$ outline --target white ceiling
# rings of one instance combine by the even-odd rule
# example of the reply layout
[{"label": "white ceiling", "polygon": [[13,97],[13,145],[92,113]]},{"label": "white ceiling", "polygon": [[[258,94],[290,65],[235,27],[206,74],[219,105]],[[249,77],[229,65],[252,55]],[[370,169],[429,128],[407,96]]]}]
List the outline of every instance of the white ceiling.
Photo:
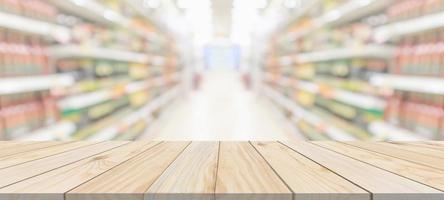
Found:
[{"label": "white ceiling", "polygon": [[232,14],[233,0],[212,0],[213,22],[213,28],[214,36],[217,37],[227,37],[231,34]]}]

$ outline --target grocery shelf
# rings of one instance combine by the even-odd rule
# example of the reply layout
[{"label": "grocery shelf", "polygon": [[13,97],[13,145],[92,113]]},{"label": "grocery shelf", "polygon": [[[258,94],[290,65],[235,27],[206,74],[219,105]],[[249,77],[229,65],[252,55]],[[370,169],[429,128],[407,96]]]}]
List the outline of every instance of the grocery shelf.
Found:
[{"label": "grocery shelf", "polygon": [[51,23],[33,19],[26,17],[21,16],[2,12],[0,12],[0,27],[21,31],[26,33],[39,35],[47,37],[48,36],[58,41],[63,42],[69,41],[71,38],[71,32],[69,28]]},{"label": "grocery shelf", "polygon": [[39,129],[30,133],[23,137],[17,138],[15,139],[18,140],[25,140],[36,141],[57,140],[65,140],[69,138],[76,130],[76,127],[74,123],[66,121],[62,121],[44,128]]},{"label": "grocery shelf", "polygon": [[95,134],[88,138],[88,140],[96,140],[100,141],[113,139],[118,136],[120,130],[124,129],[136,123],[137,121],[149,118],[152,112],[160,108],[165,105],[169,102],[179,94],[180,90],[179,86],[177,86],[169,90],[161,96],[156,98],[140,109],[134,112],[119,120],[120,121],[112,125]]},{"label": "grocery shelf", "polygon": [[[329,87],[328,90],[328,97],[347,104],[357,107],[369,110],[383,110],[385,107],[385,101],[373,96],[352,92],[337,88]],[[311,93],[318,94],[322,94],[319,88],[321,87],[318,84],[307,81],[298,80],[284,77],[280,77],[275,81],[279,84],[285,86],[289,86],[297,88]],[[273,80],[271,73],[264,76],[269,80]]]},{"label": "grocery shelf", "polygon": [[[88,20],[101,24],[109,26],[116,25],[127,28],[131,27],[133,21],[110,8],[108,8],[95,0],[62,0],[64,1],[56,0],[50,0],[52,4],[63,10]],[[136,30],[133,31],[138,34],[147,38],[152,41],[159,41],[160,38],[158,34],[152,33],[148,33]]]},{"label": "grocery shelf", "polygon": [[284,27],[286,27],[298,20],[306,14],[314,7],[318,5],[322,1],[318,0],[312,0],[303,4],[302,7],[297,10],[291,15],[289,20],[286,20]]},{"label": "grocery shelf", "polygon": [[153,87],[160,86],[164,85],[169,82],[178,80],[179,76],[177,75],[172,75],[174,79],[166,80],[165,77],[159,77],[154,79],[143,81],[132,82],[125,85],[123,91],[116,92],[116,89],[113,87],[92,92],[70,96],[66,98],[59,101],[59,107],[65,110],[74,110],[94,105],[104,101],[109,100],[115,97],[140,91]]},{"label": "grocery shelf", "polygon": [[[154,16],[150,12],[146,12],[145,7],[141,7],[139,2],[136,0],[126,0],[125,3],[135,10],[136,10],[137,13],[142,16],[147,20],[151,22],[157,26],[155,27],[164,28],[165,28],[164,25],[156,21]],[[162,41],[162,37],[160,34],[152,32],[151,32],[146,35],[146,37],[151,41],[156,42]]]},{"label": "grocery shelf", "polygon": [[334,128],[335,127],[348,134],[360,140],[366,140],[371,139],[371,134],[367,131],[367,127],[361,126],[356,124],[349,120],[344,119],[331,112],[330,111],[323,108],[322,107],[314,106],[310,111],[317,116],[318,116],[324,120],[331,124],[334,124]]},{"label": "grocery shelf", "polygon": [[311,27],[308,27],[300,31],[291,33],[285,37],[284,41],[290,42],[294,41],[308,34],[317,29],[322,27],[338,25],[346,23],[355,20],[372,13],[380,10],[393,3],[393,0],[355,0],[351,1],[348,1],[342,5],[337,8],[332,10],[313,20]]},{"label": "grocery shelf", "polygon": [[375,139],[384,139],[399,141],[410,141],[425,140],[426,138],[421,137],[416,134],[415,133],[410,131],[403,128],[397,127],[388,123],[380,121],[376,122],[374,122],[369,125],[369,129],[372,134],[376,137]]},{"label": "grocery shelf", "polygon": [[385,107],[385,101],[382,100],[376,97],[369,95],[361,94],[339,89],[332,89],[331,94],[334,99],[344,103],[368,110],[383,110]]},{"label": "grocery shelf", "polygon": [[[72,14],[97,23],[107,25],[111,25],[113,21],[111,21],[105,17],[106,8],[105,8],[96,2],[92,0],[62,0],[64,1],[56,0],[49,0],[51,3],[59,8]],[[85,10],[89,10],[88,12]]]},{"label": "grocery shelf", "polygon": [[85,18],[94,22],[103,24],[108,25],[117,24],[124,27],[129,27],[131,20],[116,12],[110,8],[107,8],[99,3],[95,0],[66,0],[62,1],[58,0],[51,0],[51,3],[60,8],[81,17]]},{"label": "grocery shelf", "polygon": [[370,77],[370,83],[375,86],[388,88],[396,90],[411,91],[415,92],[428,93],[443,95],[444,93],[444,79],[440,78],[429,77],[413,76],[402,75],[388,74],[375,74]]},{"label": "grocery shelf", "polygon": [[356,140],[351,135],[327,123],[322,119],[309,111],[306,110],[287,98],[280,94],[270,87],[265,86],[263,91],[267,96],[281,106],[288,110],[294,115],[296,119],[302,119],[312,124],[316,127],[322,127],[331,139],[344,141],[349,140]]},{"label": "grocery shelf", "polygon": [[132,93],[140,91],[147,89],[151,87],[155,87],[164,85],[171,81],[173,82],[176,81],[180,80],[180,75],[178,72],[168,76],[170,76],[170,77],[167,81],[165,77],[158,77],[148,80],[134,82],[127,85],[126,85],[125,89],[126,93]]},{"label": "grocery shelf", "polygon": [[19,77],[8,77],[0,79],[0,95],[5,95],[17,93],[20,93],[36,91],[52,89],[70,86],[74,84],[75,80],[73,76],[69,74],[53,74],[49,75],[38,75]]},{"label": "grocery shelf", "polygon": [[440,13],[431,14],[416,18],[399,22],[392,23],[375,28],[373,35],[374,39],[379,42],[385,42],[391,39],[406,35],[411,34],[422,32],[438,28],[444,27],[444,12],[438,12]]},{"label": "grocery shelf", "polygon": [[[121,50],[117,50],[98,47],[87,46],[73,45],[64,45],[62,46],[56,46],[49,48],[50,54],[56,58],[60,59],[61,58],[91,58],[112,60],[119,61],[139,63],[147,63],[150,61],[151,57],[146,54],[142,53]],[[155,59],[161,59],[156,56]]]},{"label": "grocery shelf", "polygon": [[114,89],[110,88],[112,89],[105,89],[97,91],[82,94],[70,96],[61,100],[58,102],[59,106],[62,110],[74,110],[79,109],[97,104],[104,101],[108,100],[115,96],[114,91]]},{"label": "grocery shelf", "polygon": [[291,65],[295,63],[300,63],[321,62],[326,61],[343,59],[360,58],[376,58],[387,59],[391,58],[394,54],[395,50],[393,47],[385,45],[364,45],[366,46],[361,46],[335,49],[304,53],[289,56],[285,56],[281,57],[279,61],[281,65]]},{"label": "grocery shelf", "polygon": [[342,6],[330,12],[325,15],[326,20],[330,26],[337,26],[345,24],[359,19],[372,14],[382,11],[390,5],[396,2],[396,0],[354,0],[348,2]]},{"label": "grocery shelf", "polygon": [[[0,138],[6,138],[24,136],[16,139],[33,140],[60,140],[76,138],[80,128],[88,127],[83,135],[99,132],[98,138],[107,136],[100,130],[122,120],[113,127],[122,127],[129,125],[142,117],[141,113],[165,103],[163,98],[150,103],[151,106],[133,113],[143,102],[139,102],[150,96],[151,87],[166,86],[161,88],[155,88],[154,93],[164,96],[164,89],[180,83],[179,66],[174,66],[181,55],[175,50],[177,46],[163,26],[154,26],[152,21],[142,18],[127,6],[127,2],[107,2],[96,0],[64,0],[32,1],[20,0],[12,2],[2,2],[0,7],[4,8],[0,13],[0,28],[4,50],[0,53],[6,60],[0,64],[0,97],[13,112],[0,118]],[[57,60],[69,58],[70,69],[65,71],[79,70],[85,64],[82,60],[90,60],[95,67],[101,64],[95,61],[104,61],[113,69],[124,62],[130,67],[137,63],[136,69],[126,70],[102,78],[89,73],[64,73],[42,74],[50,69],[58,69],[64,65]],[[118,101],[112,112],[85,120],[79,120],[63,116],[71,111],[84,113],[79,109],[117,99]],[[141,130],[144,124],[139,121],[127,131],[132,135]],[[46,100],[56,100],[57,108],[46,105]],[[129,105],[134,93],[143,91],[143,93],[134,95],[137,102]],[[54,115],[62,116],[63,121],[53,122]],[[137,51],[129,43],[138,42]],[[115,129],[106,129],[107,134],[112,134]],[[36,130],[39,122],[46,126]],[[152,69],[137,69],[142,66],[155,68]],[[26,107],[26,102],[31,102],[33,106]],[[133,72],[141,74],[133,77]],[[51,126],[42,122],[52,122]],[[146,120],[151,116],[144,115]],[[30,133],[25,130],[35,130]],[[114,101],[109,103],[115,106]]]}]

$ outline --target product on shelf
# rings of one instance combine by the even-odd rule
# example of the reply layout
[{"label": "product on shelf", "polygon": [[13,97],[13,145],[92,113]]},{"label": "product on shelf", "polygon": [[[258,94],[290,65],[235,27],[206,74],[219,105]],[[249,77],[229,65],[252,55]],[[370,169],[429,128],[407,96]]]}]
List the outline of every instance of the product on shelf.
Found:
[{"label": "product on shelf", "polygon": [[48,59],[48,54],[45,49],[46,44],[44,44],[44,41],[38,37],[26,35],[19,32],[1,29],[0,30],[0,77],[21,76],[26,75],[43,74],[47,74],[52,72],[52,70],[49,66]]},{"label": "product on shelf", "polygon": [[443,117],[440,122],[440,128],[439,135],[436,137],[439,138],[440,140],[444,140],[444,117]]},{"label": "product on shelf", "polygon": [[42,0],[2,0],[0,3],[0,11],[9,13],[13,14],[22,15],[30,18],[34,18],[40,20],[53,22],[57,19],[58,12],[57,8],[53,6],[46,1]]},{"label": "product on shelf", "polygon": [[5,128],[4,122],[3,118],[0,118],[0,140],[4,140],[6,139]]},{"label": "product on shelf", "polygon": [[329,140],[329,138],[322,129],[321,127],[315,127],[303,120],[298,120],[297,125],[298,129],[304,134],[311,140]]},{"label": "product on shelf", "polygon": [[[38,76],[47,77],[58,74],[73,76],[76,82],[68,87],[13,94],[0,94],[0,139],[10,139],[23,138],[31,134],[35,131],[45,130],[58,123],[66,121],[75,125],[76,132],[71,137],[78,139],[85,139],[93,136],[106,128],[111,124],[121,124],[123,117],[130,116],[165,92],[167,88],[178,82],[176,75],[182,67],[180,63],[174,42],[171,38],[160,33],[154,25],[141,18],[130,9],[124,1],[96,1],[107,9],[112,9],[118,14],[128,19],[128,26],[117,23],[113,25],[103,24],[84,19],[80,16],[73,16],[61,7],[56,7],[48,1],[40,0],[0,0],[0,12],[18,17],[30,18],[29,23],[47,22],[58,25],[70,30],[71,40],[62,42],[49,40],[45,37],[10,29],[6,27],[0,27],[0,78],[7,78],[13,80],[17,77]],[[77,48],[81,51],[109,50],[117,55],[111,59],[91,53],[91,55],[71,56],[60,52],[64,56],[53,55],[53,47],[65,46]],[[135,123],[130,124],[118,131],[116,138],[133,139],[147,127],[146,120],[139,120]],[[134,61],[125,57],[142,55],[150,59],[148,63]],[[54,134],[50,130],[47,134]],[[84,8],[87,13],[89,8]]]},{"label": "product on shelf", "polygon": [[3,129],[5,138],[16,138],[24,135],[31,131],[44,127],[49,124],[51,124],[58,120],[59,116],[58,115],[59,112],[56,104],[56,100],[46,92],[34,93],[16,94],[4,96],[0,96],[0,119],[3,123]]},{"label": "product on shelf", "polygon": [[137,108],[142,106],[146,104],[146,102],[149,102],[150,96],[149,92],[147,91],[140,91],[142,92],[137,92],[133,94],[130,95],[130,102],[132,107]]},{"label": "product on shelf", "polygon": [[413,36],[405,38],[400,43],[396,55],[396,62],[391,71],[393,73],[399,74],[414,75],[436,76],[440,77],[444,77],[444,29],[432,31],[426,33]]},{"label": "product on shelf", "polygon": [[440,95],[424,94],[420,93],[404,92],[398,91],[389,99],[385,114],[386,120],[391,123],[410,130],[427,138],[439,139],[441,130],[441,122],[444,118],[444,96]]},{"label": "product on shelf", "polygon": [[393,5],[387,9],[387,15],[390,22],[395,22],[414,18],[429,14],[431,14],[444,11],[444,0],[397,0],[397,2]]},{"label": "product on shelf", "polygon": [[131,126],[126,130],[122,130],[122,132],[118,135],[117,135],[115,139],[118,140],[133,140],[136,138],[145,131],[147,127],[147,123],[145,119],[141,120],[140,120]]}]

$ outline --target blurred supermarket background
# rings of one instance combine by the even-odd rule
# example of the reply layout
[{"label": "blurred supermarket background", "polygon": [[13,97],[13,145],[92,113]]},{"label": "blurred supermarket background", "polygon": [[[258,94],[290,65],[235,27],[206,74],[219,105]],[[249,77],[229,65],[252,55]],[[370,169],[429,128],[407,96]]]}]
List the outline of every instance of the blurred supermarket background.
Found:
[{"label": "blurred supermarket background", "polygon": [[444,0],[0,0],[0,140],[128,140],[143,139],[166,140],[282,140],[289,139],[312,140],[440,140],[444,138]]}]

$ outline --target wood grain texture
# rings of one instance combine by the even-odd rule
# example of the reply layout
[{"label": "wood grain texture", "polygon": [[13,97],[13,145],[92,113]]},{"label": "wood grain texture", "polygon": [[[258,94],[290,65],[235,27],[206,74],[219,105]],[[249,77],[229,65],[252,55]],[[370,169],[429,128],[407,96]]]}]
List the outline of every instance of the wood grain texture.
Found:
[{"label": "wood grain texture", "polygon": [[444,171],[419,164],[412,162],[388,156],[356,147],[345,144],[334,142],[315,142],[315,144],[321,146],[350,157],[361,161],[381,168],[399,175],[416,181],[435,188],[444,191]]},{"label": "wood grain texture", "polygon": [[45,148],[38,149],[31,151],[16,154],[0,158],[0,169],[6,168],[15,165],[31,161],[36,160],[53,155],[61,153],[79,148],[85,146],[91,145],[97,143],[97,142],[78,141],[80,142],[76,142],[62,143],[59,145],[50,146]]},{"label": "wood grain texture", "polygon": [[145,195],[145,200],[158,200],[181,199],[206,200],[214,199],[214,195],[218,158],[219,142],[193,142],[183,152],[165,171],[148,190]]},{"label": "wood grain texture", "polygon": [[444,141],[417,141],[413,142],[404,142],[404,143],[418,146],[422,146],[428,148],[436,149],[439,150],[444,151]]},{"label": "wood grain texture", "polygon": [[[421,143],[414,143],[396,142],[387,142],[387,144],[394,145],[395,148],[404,150],[409,151],[415,151],[413,152],[421,153],[428,156],[433,156],[439,158],[444,159],[444,153],[441,148],[441,150],[433,148],[430,148],[430,145],[421,145]],[[442,148],[444,149],[444,145]]]},{"label": "wood grain texture", "polygon": [[407,160],[432,167],[444,170],[444,159],[439,158],[434,156],[424,154],[424,153],[413,151],[415,150],[400,149],[398,146],[391,144],[380,142],[367,142],[355,141],[353,142],[347,142],[347,144],[351,145],[370,150],[376,152],[395,157],[402,159]]},{"label": "wood grain texture", "polygon": [[196,200],[243,199],[254,200],[274,199],[315,200],[411,200],[442,200],[444,188],[444,170],[440,168],[442,164],[441,149],[443,143],[429,141],[401,143],[393,142],[355,142],[349,143],[327,142],[163,142],[138,141],[136,142],[101,142],[97,143],[79,142],[0,142],[0,153],[6,156],[0,157],[0,194],[0,200],[115,200],[119,199],[140,200]]},{"label": "wood grain texture", "polygon": [[283,199],[290,200],[292,199],[292,193],[273,170],[251,145],[247,142],[221,142],[220,148],[218,170],[216,186],[216,199],[242,200],[244,199],[267,200],[279,200]]},{"label": "wood grain texture", "polygon": [[83,184],[66,194],[65,196],[67,200],[119,200],[123,199],[128,200],[141,200],[144,198],[144,194],[153,183],[189,144],[191,142],[164,142],[152,148],[99,176]]},{"label": "wood grain texture", "polygon": [[0,141],[0,152],[5,149],[12,147],[17,147],[21,145],[26,145],[35,143],[37,142],[31,141]]},{"label": "wood grain texture", "polygon": [[252,142],[253,145],[259,152],[270,164],[274,170],[278,173],[291,189],[293,191],[295,199],[337,200],[350,199],[359,200],[370,199],[370,194],[357,186],[341,177],[324,167],[310,160],[302,155],[283,145],[277,142]]},{"label": "wood grain texture", "polygon": [[31,177],[36,176],[49,171],[75,162],[94,155],[122,145],[128,142],[104,142],[96,144],[77,149],[74,151],[70,151],[63,153],[51,156],[41,159],[17,165],[7,168],[0,170],[0,188],[19,182]]},{"label": "wood grain texture", "polygon": [[24,144],[20,144],[14,143],[8,147],[2,148],[0,150],[0,158],[20,153],[27,152],[33,150],[44,148],[57,145],[62,145],[65,143],[61,142],[46,141],[44,142],[25,142]]},{"label": "wood grain texture", "polygon": [[387,200],[420,199],[431,199],[436,200],[444,198],[444,194],[440,191],[384,170],[380,169],[357,160],[318,146],[316,145],[305,142],[282,142],[291,148],[333,171],[352,182],[364,188],[372,193],[375,200]]},{"label": "wood grain texture", "polygon": [[103,173],[145,151],[159,143],[160,142],[138,141],[123,145],[105,152],[101,153],[80,161],[56,169],[48,172],[25,180],[1,189],[0,190],[0,199],[19,200],[64,200],[64,193],[65,193]]}]

